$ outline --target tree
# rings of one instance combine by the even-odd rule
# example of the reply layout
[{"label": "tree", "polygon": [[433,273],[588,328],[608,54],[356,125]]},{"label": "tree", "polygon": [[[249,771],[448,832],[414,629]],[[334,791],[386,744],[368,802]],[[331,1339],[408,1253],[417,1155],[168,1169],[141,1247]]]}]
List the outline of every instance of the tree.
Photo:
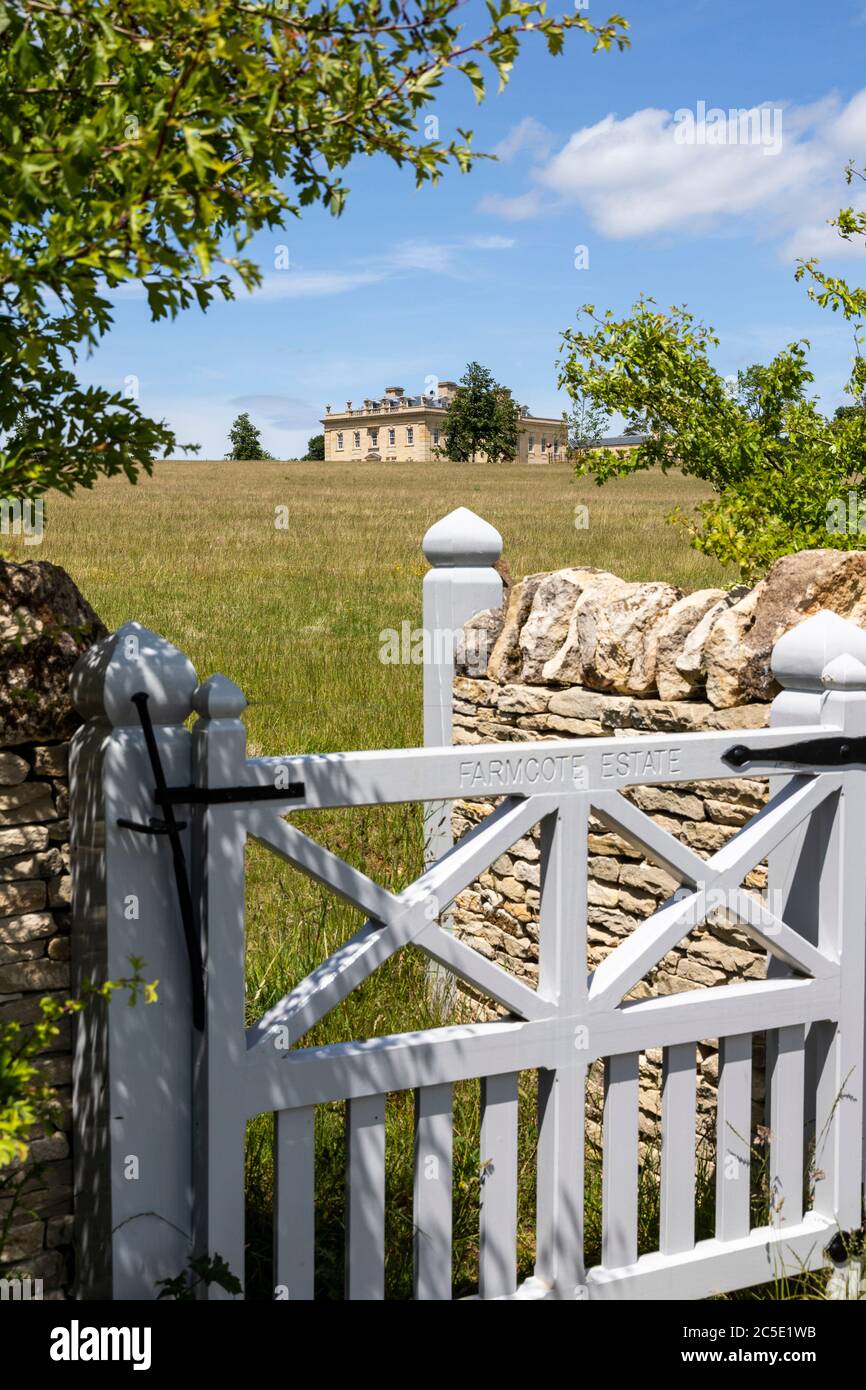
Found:
[{"label": "tree", "polygon": [[[808,295],[823,307],[830,307],[834,312],[841,310],[846,319],[853,320],[866,318],[866,288],[852,287],[842,278],[832,276],[821,270],[818,261],[815,257],[798,262],[795,278],[799,281],[805,278],[810,280]],[[836,218],[830,220],[829,225],[836,227],[841,238],[849,242],[857,238],[866,240],[866,210],[850,206],[840,210]],[[866,182],[866,168],[858,169],[854,161],[850,161],[845,170],[846,183],[850,186],[857,180]]]},{"label": "tree", "polygon": [[325,458],[325,441],[324,434],[318,434],[309,438],[308,443],[307,452],[304,457],[305,461],[323,461]]},{"label": "tree", "polygon": [[444,428],[444,455],[457,462],[476,461],[477,453],[484,453],[490,462],[512,461],[517,454],[519,411],[508,390],[497,383],[488,369],[473,361],[467,367],[447,411]]},{"label": "tree", "polygon": [[[617,15],[598,27],[582,14],[548,18],[543,0],[489,0],[487,30],[472,39],[460,30],[460,0],[246,0],[117,0],[0,0],[0,430],[0,479],[6,493],[92,485],[98,475],[124,473],[132,480],[179,445],[167,423],[150,419],[122,391],[80,384],[74,365],[112,326],[112,292],[132,281],[144,285],[152,318],[159,319],[259,284],[261,272],[243,252],[256,231],[277,228],[317,200],[338,215],[347,194],[341,173],[357,154],[381,153],[413,170],[417,184],[436,180],[449,164],[468,171],[475,157],[469,131],[440,142],[434,123],[419,137],[417,120],[451,70],[462,73],[481,100],[486,86],[478,59],[488,59],[501,83],[507,80],[525,34],[537,32],[557,55],[570,28],[589,34],[596,50],[627,45],[626,22]],[[12,430],[21,405],[26,405],[24,432]]]},{"label": "tree", "polygon": [[[650,438],[624,456],[604,449],[580,459],[576,470],[602,484],[611,477],[652,467],[677,468],[710,484],[716,496],[697,507],[697,520],[677,512],[674,519],[688,526],[694,546],[726,563],[735,563],[745,579],[755,579],[780,555],[809,547],[858,548],[862,542],[859,520],[840,522],[842,502],[861,480],[866,466],[866,413],[861,411],[834,421],[827,420],[808,391],[813,379],[806,359],[807,342],[790,343],[768,365],[752,365],[731,382],[719,375],[708,354],[719,344],[713,330],[696,321],[684,307],[660,313],[651,299],[640,299],[629,316],[617,321],[609,310],[600,318],[590,304],[581,311],[589,327],[569,330],[564,334],[560,381],[575,399],[585,393],[607,410],[645,419]],[[866,389],[866,364],[857,356],[846,391],[860,402]]]},{"label": "tree", "polygon": [[570,457],[580,458],[590,450],[598,447],[608,426],[609,414],[590,397],[582,392],[575,397],[572,411],[567,415],[568,446]]},{"label": "tree", "polygon": [[273,461],[273,456],[264,449],[261,443],[260,430],[251,423],[248,413],[244,412],[236,418],[229,432],[230,450],[224,456],[227,460],[250,461]]}]

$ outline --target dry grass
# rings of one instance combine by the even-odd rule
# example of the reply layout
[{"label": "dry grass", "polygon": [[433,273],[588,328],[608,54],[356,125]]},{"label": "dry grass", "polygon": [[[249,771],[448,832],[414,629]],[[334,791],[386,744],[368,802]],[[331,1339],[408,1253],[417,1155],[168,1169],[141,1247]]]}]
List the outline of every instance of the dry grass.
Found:
[{"label": "dry grass", "polygon": [[[105,481],[72,499],[48,499],[46,539],[40,548],[12,544],[13,557],[48,559],[66,567],[110,628],[133,616],[187,651],[202,677],[218,669],[237,681],[255,704],[249,713],[250,740],[265,753],[416,744],[421,740],[420,668],[383,665],[378,659],[380,630],[420,621],[421,581],[427,567],[419,546],[425,528],[454,507],[465,504],[495,524],[504,536],[504,556],[513,575],[583,563],[610,569],[628,579],[668,579],[686,588],[733,580],[715,562],[690,550],[683,532],[664,523],[675,505],[691,506],[705,494],[697,484],[678,475],[645,474],[604,487],[576,480],[568,465],[536,466],[404,465],[279,462],[249,464],[195,461],[160,463],[153,478],[132,487],[123,479]],[[589,529],[576,530],[574,508],[580,502],[590,507]],[[275,508],[288,508],[289,530],[275,529]]]}]

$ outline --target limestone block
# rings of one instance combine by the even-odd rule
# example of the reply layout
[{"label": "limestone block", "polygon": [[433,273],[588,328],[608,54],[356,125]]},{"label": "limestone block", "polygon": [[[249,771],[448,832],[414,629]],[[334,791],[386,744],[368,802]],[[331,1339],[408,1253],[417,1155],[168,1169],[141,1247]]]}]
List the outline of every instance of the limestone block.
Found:
[{"label": "limestone block", "polygon": [[680,885],[674,877],[656,865],[643,863],[639,864],[624,864],[620,870],[619,877],[622,884],[641,889],[647,892],[666,898],[672,895]]},{"label": "limestone block", "polygon": [[57,812],[52,798],[50,785],[46,783],[26,782],[15,788],[0,792],[0,828],[10,827],[31,823],[45,822],[56,818]]},{"label": "limestone block", "polygon": [[30,770],[28,763],[23,759],[8,751],[0,751],[0,787],[6,788],[18,785],[26,779]]},{"label": "limestone block", "polygon": [[661,812],[700,821],[704,819],[704,802],[697,796],[689,793],[660,786],[639,786],[632,789],[631,798],[640,809],[649,812]]},{"label": "limestone block", "polygon": [[[530,610],[519,636],[519,645],[522,656],[521,680],[524,684],[538,683],[548,678],[543,675],[545,665],[559,652],[565,642],[576,603],[590,583],[598,579],[600,572],[594,569],[562,569],[546,576],[537,587]],[[566,672],[561,683],[568,683],[575,678]],[[621,583],[609,574],[606,579]]]},{"label": "limestone block", "polygon": [[[675,601],[659,625],[657,657],[657,687],[662,700],[686,700],[692,692],[700,676],[700,647],[696,664],[693,654],[694,640],[686,656],[686,644],[700,622],[711,611],[720,612],[725,605],[725,591],[720,589],[700,589]],[[684,658],[684,670],[678,669],[677,658]]]},{"label": "limestone block", "polygon": [[470,677],[484,676],[487,670],[489,658],[502,629],[504,621],[504,613],[501,608],[483,610],[476,614],[465,623],[455,651],[454,667],[455,671]]},{"label": "limestone block", "polygon": [[767,575],[747,596],[721,614],[712,626],[705,645],[708,700],[718,708],[727,708],[753,702],[770,700],[778,690],[770,668],[771,649],[781,635],[820,609],[830,609],[862,627],[866,626],[866,552],[817,549],[784,556],[777,560]]},{"label": "limestone block", "polygon": [[46,886],[44,881],[35,880],[33,881],[18,881],[0,882],[0,915],[9,916],[37,911],[46,905]]},{"label": "limestone block", "polygon": [[597,575],[579,597],[562,649],[545,665],[544,679],[564,683],[574,681],[594,689],[611,690],[623,694],[642,694],[655,689],[658,631],[662,620],[680,596],[680,591],[665,583],[627,583],[611,575]]},{"label": "limestone block", "polygon": [[0,860],[31,851],[41,851],[48,845],[48,831],[43,825],[23,825],[8,829],[0,829]]},{"label": "limestone block", "polygon": [[34,760],[34,768],[37,773],[44,776],[66,778],[68,774],[69,751],[70,745],[68,741],[59,744],[43,746],[35,749]]},{"label": "limestone block", "polygon": [[499,692],[498,705],[498,714],[542,714],[548,709],[549,692],[541,688],[507,683]]},{"label": "limestone block", "polygon": [[587,902],[598,906],[614,908],[618,906],[620,896],[617,890],[602,882],[590,876],[587,882]]},{"label": "limestone block", "polygon": [[81,721],[73,708],[69,690],[70,674],[80,654],[107,631],[64,569],[44,561],[29,561],[18,564],[0,559],[0,742],[8,745],[42,737],[55,738],[70,735]]},{"label": "limestone block", "polygon": [[52,847],[46,851],[19,858],[0,859],[0,880],[48,879],[60,873],[64,866],[63,856],[57,847]]},{"label": "limestone block", "polygon": [[519,645],[520,633],[529,615],[536,592],[542,581],[548,577],[544,572],[525,577],[510,590],[502,628],[491,653],[488,663],[487,674],[491,681],[502,683],[519,677],[522,665],[522,655]]}]

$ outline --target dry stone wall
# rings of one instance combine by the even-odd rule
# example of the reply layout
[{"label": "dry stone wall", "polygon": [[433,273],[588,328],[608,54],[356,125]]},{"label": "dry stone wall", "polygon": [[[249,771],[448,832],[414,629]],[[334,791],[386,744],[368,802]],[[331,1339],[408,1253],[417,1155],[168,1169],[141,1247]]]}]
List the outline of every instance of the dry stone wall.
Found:
[{"label": "dry stone wall", "polygon": [[[0,560],[0,1024],[17,1021],[26,1029],[40,1018],[40,1000],[46,995],[62,1001],[70,994],[70,891],[68,829],[68,739],[79,722],[68,695],[69,675],[80,653],[107,631],[64,571],[44,562],[16,565]],[[39,1062],[45,1080],[55,1087],[60,1107],[57,1130],[32,1132],[28,1164],[12,1175],[23,1190],[0,1248],[0,1277],[42,1280],[42,1297],[63,1297],[71,1274],[72,1210],[70,1025],[68,1021]],[[12,1201],[8,1186],[0,1189],[0,1235],[8,1221]]]},{"label": "dry stone wall", "polygon": [[[504,610],[479,614],[469,622],[454,684],[454,742],[458,744],[621,736],[714,729],[746,730],[766,726],[776,688],[770,668],[771,647],[783,632],[824,607],[866,627],[866,554],[831,551],[804,552],[781,559],[755,589],[703,590],[687,594],[663,583],[629,583],[603,571],[573,568],[530,576],[513,586]],[[537,980],[540,849],[537,828],[493,864],[454,904],[454,929],[472,947],[533,984]],[[648,861],[637,846],[595,817],[590,821],[588,853],[588,963],[590,970],[680,886],[669,874]],[[626,793],[641,810],[704,858],[714,854],[766,802],[766,779],[737,780],[635,787]],[[765,956],[721,906],[638,985],[628,998],[650,997],[765,975]],[[659,1111],[660,1054],[648,1053],[641,1074],[641,1130],[645,1139],[656,1133]],[[699,1110],[706,1120],[713,1110],[718,1054],[716,1039],[699,1044]],[[465,800],[454,806],[454,833],[459,837],[493,810],[493,803]],[[761,865],[744,880],[749,889],[766,892],[766,869]],[[757,1039],[756,1118],[762,1100],[760,1043]]]}]

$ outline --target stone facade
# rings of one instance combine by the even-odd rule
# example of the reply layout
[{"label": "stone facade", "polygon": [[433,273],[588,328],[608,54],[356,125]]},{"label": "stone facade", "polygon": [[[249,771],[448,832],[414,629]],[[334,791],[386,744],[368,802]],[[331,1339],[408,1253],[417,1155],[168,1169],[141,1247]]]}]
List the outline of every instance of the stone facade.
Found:
[{"label": "stone facade", "polygon": [[[332,412],[330,404],[322,420],[325,442],[325,461],[356,462],[367,459],[403,462],[426,462],[445,461],[435,451],[444,446],[444,425],[447,408],[457,389],[457,383],[442,381],[425,395],[407,396],[401,387],[388,387],[380,399],[366,399],[360,408],[347,401],[345,410]],[[566,458],[567,430],[562,418],[531,416],[526,406],[520,406],[517,463],[544,463]]]},{"label": "stone facade", "polygon": [[[686,595],[665,583],[630,584],[600,570],[570,569],[527,577],[513,587],[504,610],[479,614],[468,623],[454,686],[454,743],[537,741],[764,727],[776,689],[768,663],[772,645],[783,632],[822,607],[866,626],[866,553],[817,550],[783,558],[754,590],[706,590]],[[454,904],[455,931],[472,947],[534,985],[538,977],[539,835],[537,828],[496,861]],[[639,848],[594,816],[590,821],[588,849],[588,971],[680,886],[668,873],[648,861]],[[767,799],[767,779],[743,779],[635,787],[625,793],[642,811],[706,859],[722,847]],[[722,908],[666,955],[628,997],[645,998],[765,975],[765,954]],[[641,1075],[641,1130],[644,1140],[657,1132],[661,1055],[645,1055]],[[718,1058],[717,1040],[705,1039],[699,1045],[698,1111],[707,1120],[713,1110]],[[454,833],[460,836],[493,810],[493,803],[465,800],[455,805]],[[766,869],[762,865],[747,876],[745,886],[759,892],[766,889]],[[759,1055],[754,1096],[757,1120],[762,1097]]]},{"label": "stone facade", "polygon": [[[68,695],[69,675],[80,653],[106,631],[64,571],[44,562],[15,565],[0,561],[0,667],[3,673],[0,700],[0,1024],[16,1021],[27,1027],[40,1018],[39,1000],[46,995],[60,1001],[68,998],[70,982],[70,898],[68,808],[68,737],[79,722]],[[63,1297],[71,1272],[72,1211],[70,1023],[68,1019],[40,1062],[44,1078],[56,1089],[60,1110],[57,1131],[32,1133],[28,1164],[18,1171],[25,1194],[17,1203],[0,1254],[0,1277],[41,1279],[44,1298]],[[0,1190],[0,1234],[8,1218],[12,1198]]]}]

